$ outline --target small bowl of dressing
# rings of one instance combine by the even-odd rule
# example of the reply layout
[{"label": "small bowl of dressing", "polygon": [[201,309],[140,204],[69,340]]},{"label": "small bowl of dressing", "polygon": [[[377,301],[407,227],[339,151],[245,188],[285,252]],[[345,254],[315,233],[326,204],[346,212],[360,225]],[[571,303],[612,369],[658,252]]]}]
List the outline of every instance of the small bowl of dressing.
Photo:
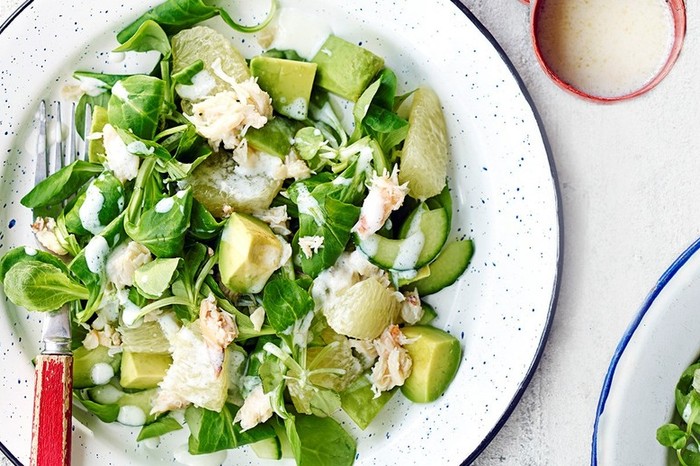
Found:
[{"label": "small bowl of dressing", "polygon": [[562,88],[579,96],[593,101],[607,103],[629,99],[640,95],[652,89],[669,73],[681,51],[686,29],[686,10],[683,0],[531,0],[531,36],[536,55],[544,71]]}]

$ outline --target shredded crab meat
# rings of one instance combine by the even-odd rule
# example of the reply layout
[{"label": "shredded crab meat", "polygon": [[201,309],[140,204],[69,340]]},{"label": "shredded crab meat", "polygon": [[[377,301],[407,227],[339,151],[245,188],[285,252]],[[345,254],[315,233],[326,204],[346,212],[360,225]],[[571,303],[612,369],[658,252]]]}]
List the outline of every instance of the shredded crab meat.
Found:
[{"label": "shredded crab meat", "polygon": [[408,183],[400,185],[398,181],[398,167],[395,165],[390,175],[385,171],[382,176],[378,176],[375,171],[370,183],[368,195],[363,202],[359,219],[352,231],[356,232],[363,240],[380,229],[388,219],[392,211],[397,210],[402,204],[408,192]]},{"label": "shredded crab meat", "polygon": [[381,392],[390,390],[396,386],[401,386],[411,373],[412,361],[407,350],[402,346],[413,341],[406,338],[397,325],[389,325],[379,337],[372,342],[378,354],[377,362],[373,365],[371,374],[372,388],[375,398],[379,396]]},{"label": "shredded crab meat", "polygon": [[62,246],[58,238],[55,230],[56,228],[56,220],[50,217],[38,217],[31,226],[32,229],[39,243],[45,248],[55,254],[60,256],[67,255],[68,251]]},{"label": "shredded crab meat", "polygon": [[301,250],[307,259],[311,258],[313,254],[317,253],[319,249],[323,247],[324,237],[315,235],[313,236],[304,236],[299,238],[298,242]]},{"label": "shredded crab meat", "polygon": [[222,310],[218,307],[214,296],[210,295],[209,297],[203,300],[200,305],[199,323],[202,336],[209,349],[210,359],[216,370],[216,374],[220,373],[223,367],[225,349],[238,335],[238,329],[231,315]]},{"label": "shredded crab meat", "polygon": [[234,423],[239,422],[243,432],[249,430],[257,425],[266,421],[272,417],[273,412],[270,395],[264,393],[262,385],[257,385],[245,399],[243,405],[234,417]]},{"label": "shredded crab meat", "polygon": [[278,206],[253,212],[254,216],[268,224],[274,233],[281,235],[289,235],[291,232],[288,227],[288,222],[289,218],[286,205]]},{"label": "shredded crab meat", "polygon": [[97,325],[102,328],[91,328],[83,340],[83,346],[89,350],[93,350],[100,346],[104,346],[111,349],[120,348],[122,343],[121,339],[121,335],[115,328],[108,324],[103,324],[101,323]]},{"label": "shredded crab meat", "polygon": [[424,313],[419,294],[416,290],[403,292],[403,297],[401,311],[401,317],[404,322],[412,325],[418,322],[423,317]]},{"label": "shredded crab meat", "polygon": [[140,267],[153,260],[150,252],[146,246],[134,241],[129,241],[118,246],[114,250],[108,257],[106,265],[106,274],[109,281],[118,289],[122,289],[133,285],[135,271]]},{"label": "shredded crab meat", "polygon": [[234,149],[241,143],[241,139],[249,127],[262,128],[272,115],[272,106],[270,96],[260,88],[254,77],[239,83],[225,73],[221,68],[221,61],[217,59],[212,65],[215,74],[231,86],[231,90],[223,91],[212,96],[208,96],[192,105],[192,115],[184,115],[196,128],[199,133],[208,140],[211,146],[216,149],[222,144],[227,149]]}]

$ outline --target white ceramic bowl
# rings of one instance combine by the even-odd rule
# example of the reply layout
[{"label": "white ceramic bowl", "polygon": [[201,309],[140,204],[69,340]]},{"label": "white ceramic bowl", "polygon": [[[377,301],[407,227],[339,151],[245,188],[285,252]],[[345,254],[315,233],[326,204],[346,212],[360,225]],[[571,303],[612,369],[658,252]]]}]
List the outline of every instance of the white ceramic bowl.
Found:
[{"label": "white ceramic bowl", "polygon": [[700,239],[675,260],[654,286],[637,315],[623,336],[614,354],[603,385],[596,415],[592,446],[592,466],[666,466],[668,450],[656,441],[656,429],[670,420],[675,410],[674,393],[675,387],[683,371],[699,358],[700,350]]}]

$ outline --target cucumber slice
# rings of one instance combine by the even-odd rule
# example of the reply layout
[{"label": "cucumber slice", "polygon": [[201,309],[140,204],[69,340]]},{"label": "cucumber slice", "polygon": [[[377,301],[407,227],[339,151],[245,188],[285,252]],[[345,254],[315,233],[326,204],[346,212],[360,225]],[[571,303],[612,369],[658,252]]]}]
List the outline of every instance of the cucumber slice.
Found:
[{"label": "cucumber slice", "polygon": [[271,459],[278,460],[282,458],[282,450],[280,441],[278,437],[276,436],[265,439],[252,443],[251,447],[255,454],[261,459]]},{"label": "cucumber slice", "polygon": [[423,316],[415,325],[428,325],[437,317],[437,313],[432,306],[425,302],[421,302],[422,307],[424,312]]},{"label": "cucumber slice", "polygon": [[424,296],[437,292],[454,283],[466,269],[473,255],[474,249],[472,240],[462,240],[453,242],[446,245],[444,249],[430,265],[430,269],[431,273],[428,277],[418,280],[410,284],[411,289],[417,289],[419,295]]},{"label": "cucumber slice", "polygon": [[416,210],[410,214],[401,230],[400,239],[392,239],[383,237],[377,234],[370,235],[367,239],[361,240],[356,236],[357,245],[372,263],[386,269],[403,270],[419,269],[429,263],[437,257],[445,242],[449,231],[449,220],[444,208],[429,210],[426,204],[420,204]]},{"label": "cucumber slice", "polygon": [[100,345],[96,349],[89,350],[82,346],[76,349],[73,353],[73,387],[77,389],[87,388],[107,383],[119,369],[121,360],[121,354],[117,353],[113,355],[109,355],[109,348]]}]

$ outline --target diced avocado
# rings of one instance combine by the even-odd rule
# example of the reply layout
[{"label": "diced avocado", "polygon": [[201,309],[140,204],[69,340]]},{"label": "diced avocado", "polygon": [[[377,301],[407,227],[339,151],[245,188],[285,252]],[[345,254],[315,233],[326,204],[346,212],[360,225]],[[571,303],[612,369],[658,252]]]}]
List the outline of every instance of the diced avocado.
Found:
[{"label": "diced avocado", "polygon": [[281,114],[297,120],[303,120],[307,118],[309,102],[317,67],[317,63],[290,60],[265,56],[256,56],[250,62],[250,69],[253,76],[257,77],[259,86],[270,95],[274,109]]},{"label": "diced avocado", "polygon": [[434,293],[454,283],[462,274],[466,269],[473,255],[474,249],[472,240],[463,240],[448,243],[443,250],[430,265],[431,271],[429,276],[416,281],[409,285],[409,289],[415,288],[421,296],[423,296]]},{"label": "diced avocado", "polygon": [[461,348],[458,340],[448,333],[430,326],[411,326],[402,328],[402,333],[410,340],[416,340],[403,346],[408,352],[412,360],[412,367],[410,376],[406,379],[401,389],[402,393],[412,401],[422,403],[434,401],[445,391],[457,372],[461,359]]},{"label": "diced avocado", "polygon": [[438,255],[446,240],[449,230],[447,215],[444,208],[429,210],[426,204],[422,203],[416,209],[407,219],[398,239],[387,238],[375,233],[363,240],[356,236],[356,242],[358,246],[368,257],[371,262],[383,268],[401,271],[419,269],[432,261]]},{"label": "diced avocado", "polygon": [[368,426],[385,405],[393,396],[396,390],[381,392],[380,396],[376,398],[369,382],[366,377],[360,377],[346,390],[340,394],[342,408],[355,423],[363,430]]},{"label": "diced avocado", "polygon": [[291,150],[294,137],[297,131],[303,127],[302,123],[295,120],[292,120],[278,115],[273,118],[268,120],[266,124],[258,129],[250,127],[248,130],[245,137],[249,145],[255,149],[279,157],[284,160]]},{"label": "diced avocado", "polygon": [[384,66],[384,60],[366,49],[335,36],[331,34],[311,61],[318,65],[316,83],[320,87],[330,92],[352,101],[356,101],[369,85],[373,79]]},{"label": "diced avocado", "polygon": [[155,388],[165,375],[172,362],[171,354],[143,353],[136,353],[124,351],[122,357],[120,383],[122,387],[132,389],[142,389]]},{"label": "diced avocado", "polygon": [[[101,133],[105,125],[108,121],[108,113],[106,107],[97,106],[92,107],[90,134]],[[105,159],[105,150],[103,140],[100,136],[100,138],[88,138],[88,161],[93,162],[102,163]]]},{"label": "diced avocado", "polygon": [[257,293],[261,291],[269,278],[275,270],[279,268],[283,252],[282,244],[267,224],[249,215],[238,213],[233,213],[225,224],[222,234],[219,247],[219,267],[222,283],[232,291],[242,293]]},{"label": "diced avocado", "polygon": [[86,388],[107,383],[114,375],[119,368],[121,357],[119,353],[112,355],[109,354],[109,348],[101,345],[94,349],[89,350],[83,346],[76,349],[73,353],[73,388]]}]

